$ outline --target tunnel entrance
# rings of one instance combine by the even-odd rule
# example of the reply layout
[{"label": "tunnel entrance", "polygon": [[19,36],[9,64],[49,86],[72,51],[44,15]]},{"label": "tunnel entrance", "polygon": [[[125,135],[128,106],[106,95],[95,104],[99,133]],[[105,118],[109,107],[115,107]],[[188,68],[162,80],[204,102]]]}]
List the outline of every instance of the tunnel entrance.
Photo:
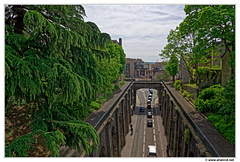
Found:
[{"label": "tunnel entrance", "polygon": [[136,91],[136,107],[143,107],[147,108],[147,105],[151,104],[151,107],[158,107],[159,100],[158,95],[158,91],[155,89],[151,89],[152,91],[152,93],[150,93],[149,88],[141,88]]},{"label": "tunnel entrance", "polygon": [[[153,101],[151,102],[152,106],[157,107],[160,109],[159,102],[160,104],[160,91],[162,87],[162,83],[160,82],[135,82],[133,86],[133,96],[134,100],[133,104],[134,108],[141,107],[139,106],[143,106],[147,107],[148,94],[150,93],[149,90],[150,88],[154,92],[152,98]],[[137,106],[137,100],[140,100],[140,103]],[[146,100],[146,102],[145,103],[142,101]],[[141,93],[145,93],[146,94],[141,94]],[[141,98],[141,96],[142,96],[144,97]],[[139,98],[140,96],[140,99]]]}]

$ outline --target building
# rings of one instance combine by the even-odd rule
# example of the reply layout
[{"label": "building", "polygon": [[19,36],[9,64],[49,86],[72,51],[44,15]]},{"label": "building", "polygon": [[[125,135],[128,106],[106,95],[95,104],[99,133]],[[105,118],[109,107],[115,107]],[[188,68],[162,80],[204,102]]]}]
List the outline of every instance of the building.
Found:
[{"label": "building", "polygon": [[[217,47],[218,45],[217,49],[208,54],[206,52],[206,55],[208,55],[209,62],[205,64],[202,64],[198,63],[198,66],[201,67],[207,67],[212,68],[205,74],[200,75],[201,79],[201,83],[199,83],[199,87],[208,87],[215,84],[220,84],[223,86],[225,86],[230,78],[231,74],[231,67],[229,63],[230,59],[231,60],[229,52],[224,45],[220,42],[216,42]],[[181,59],[180,58],[179,70],[178,74],[177,79],[181,79],[182,83],[191,83],[191,78],[189,73],[186,69],[182,68],[184,67],[184,61]]]},{"label": "building", "polygon": [[141,74],[140,70],[143,70],[143,66],[142,62],[143,63],[142,59],[136,59],[126,58],[125,72],[124,72],[126,76],[126,78],[139,78],[141,77],[140,73]]},{"label": "building", "polygon": [[160,62],[145,62],[141,59],[137,58],[138,59],[126,58],[126,62],[125,71],[126,78],[134,78],[151,79],[157,79],[157,77],[156,77],[161,71],[165,69],[164,65]]},{"label": "building", "polygon": [[119,40],[112,40],[113,43],[118,45],[122,47],[122,38],[119,38]]},{"label": "building", "polygon": [[[122,38],[119,38],[119,40],[112,40],[112,43],[116,44],[122,47]],[[119,77],[118,81],[120,81],[124,80],[124,74],[121,74]]]}]

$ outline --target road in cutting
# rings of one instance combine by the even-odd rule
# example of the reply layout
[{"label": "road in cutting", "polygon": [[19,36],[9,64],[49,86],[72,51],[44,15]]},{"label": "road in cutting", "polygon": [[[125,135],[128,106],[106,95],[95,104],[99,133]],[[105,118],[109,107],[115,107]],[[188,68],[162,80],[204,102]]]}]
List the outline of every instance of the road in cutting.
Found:
[{"label": "road in cutting", "polygon": [[[148,156],[148,146],[151,145],[155,145],[157,149],[157,153],[158,157],[166,157],[166,144],[167,146],[166,138],[164,134],[164,129],[162,125],[162,120],[161,118],[159,109],[157,109],[158,101],[157,95],[157,91],[155,89],[153,92],[153,100],[151,103],[152,107],[151,109],[147,109],[147,102],[149,91],[149,89],[141,89],[137,91],[137,99],[136,108],[134,112],[133,118],[136,118],[135,122],[136,120],[134,131],[132,146],[131,150],[130,157],[144,157]],[[153,127],[147,127],[147,120],[152,120],[153,124]],[[153,115],[152,118],[147,118],[147,112],[148,112],[151,111]],[[139,109],[140,106],[145,108],[145,112],[140,112]]]}]

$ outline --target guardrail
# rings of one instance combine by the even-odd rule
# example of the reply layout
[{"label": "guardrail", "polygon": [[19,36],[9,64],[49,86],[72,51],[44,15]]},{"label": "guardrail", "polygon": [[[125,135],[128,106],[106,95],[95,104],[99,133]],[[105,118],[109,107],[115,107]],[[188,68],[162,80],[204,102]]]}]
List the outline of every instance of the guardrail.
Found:
[{"label": "guardrail", "polygon": [[131,81],[130,83],[123,91],[114,103],[110,108],[101,118],[95,126],[93,126],[97,131],[102,124],[107,118],[112,111],[118,103],[122,98],[123,96],[129,88],[133,83],[135,81]]},{"label": "guardrail", "polygon": [[164,86],[167,90],[168,92],[171,96],[177,105],[181,110],[183,113],[185,117],[191,125],[196,133],[197,133],[199,137],[202,141],[203,143],[213,156],[218,157],[220,157],[219,153],[217,152],[211,143],[202,132],[199,128],[193,121],[191,118],[185,111],[179,103],[175,97],[171,92],[163,81],[162,82]]}]

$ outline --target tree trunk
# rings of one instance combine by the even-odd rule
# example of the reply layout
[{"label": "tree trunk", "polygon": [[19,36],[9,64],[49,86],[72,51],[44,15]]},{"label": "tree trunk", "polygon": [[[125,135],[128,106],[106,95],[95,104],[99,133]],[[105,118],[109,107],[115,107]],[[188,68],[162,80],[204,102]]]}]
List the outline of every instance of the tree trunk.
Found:
[{"label": "tree trunk", "polygon": [[22,32],[24,28],[24,26],[23,19],[26,12],[24,9],[25,8],[21,5],[13,5],[12,10],[15,17],[13,19],[14,25],[14,29],[16,33],[21,34],[22,34]]},{"label": "tree trunk", "polygon": [[172,76],[172,80],[174,84],[175,81],[175,76],[176,75]]}]

